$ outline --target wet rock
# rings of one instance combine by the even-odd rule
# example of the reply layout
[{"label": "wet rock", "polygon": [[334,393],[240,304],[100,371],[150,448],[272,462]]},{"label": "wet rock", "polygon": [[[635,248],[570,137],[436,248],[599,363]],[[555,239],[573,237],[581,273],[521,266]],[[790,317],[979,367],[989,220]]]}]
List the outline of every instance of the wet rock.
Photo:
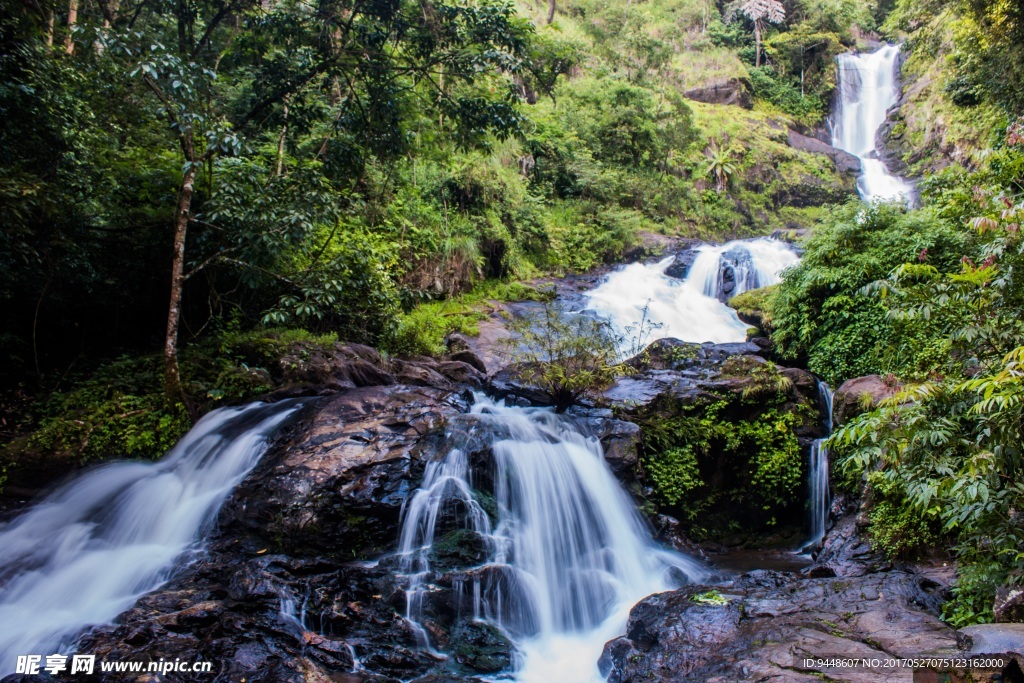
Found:
[{"label": "wet rock", "polygon": [[297,343],[291,347],[287,353],[283,354],[278,363],[278,383],[285,384],[329,385],[336,388],[373,386],[395,384],[395,378],[382,367],[382,359],[375,349],[364,345],[337,343],[328,348],[308,343]]},{"label": "wet rock", "polygon": [[994,617],[997,622],[1024,622],[1024,588],[1017,586],[1004,586],[997,589],[994,604]]},{"label": "wet rock", "polygon": [[[477,389],[482,387],[486,378],[484,372],[468,362],[455,359],[437,362],[435,366],[436,370],[447,379],[457,384],[471,387]],[[475,356],[470,352],[464,352],[463,356]],[[482,366],[482,361],[476,360]]]},{"label": "wet rock", "polygon": [[681,552],[700,557],[706,557],[705,552],[686,536],[682,523],[676,518],[663,514],[659,514],[650,519],[656,533],[656,539],[665,545]]},{"label": "wet rock", "polygon": [[521,379],[518,374],[508,369],[502,369],[491,376],[488,383],[488,393],[496,398],[505,400],[512,405],[531,405],[546,406],[554,404],[551,397],[544,391]]},{"label": "wet rock", "polygon": [[605,459],[612,471],[621,478],[629,477],[638,460],[638,445],[641,438],[640,427],[633,423],[615,419],[611,410],[585,410],[573,409],[568,414],[581,433],[599,439],[603,448]]},{"label": "wet rock", "polygon": [[480,372],[486,375],[488,371],[485,363],[477,354],[468,348],[453,352],[448,355],[448,359],[452,361],[456,361],[468,364]]},{"label": "wet rock", "polygon": [[394,372],[396,380],[402,384],[414,386],[438,387],[448,391],[455,391],[455,385],[438,371],[433,363],[416,362],[403,359],[392,361],[391,366]]},{"label": "wet rock", "polygon": [[679,680],[704,667],[719,656],[719,648],[735,638],[743,615],[735,602],[719,605],[702,602],[698,596],[707,590],[702,587],[691,587],[650,597],[635,606],[630,614],[626,635],[607,644],[599,662],[600,672],[607,677],[608,683],[624,683],[643,680]]},{"label": "wet rock", "polygon": [[436,538],[430,552],[429,560],[431,568],[438,571],[445,571],[456,568],[466,568],[479,565],[487,559],[491,551],[487,539],[475,531],[459,528]]},{"label": "wet rock", "polygon": [[882,401],[895,395],[896,389],[879,375],[869,375],[848,380],[841,385],[834,395],[833,408],[834,421],[837,426],[843,424],[854,417],[875,407]]},{"label": "wet rock", "polygon": [[483,673],[496,673],[511,669],[513,645],[506,636],[493,626],[477,621],[468,621],[459,625],[451,632],[452,654],[457,663],[473,671]]},{"label": "wet rock", "polygon": [[859,533],[854,516],[848,516],[840,519],[826,535],[820,548],[815,555],[815,562],[804,571],[805,575],[815,577],[837,576],[842,577],[857,577],[892,569],[892,564],[879,553],[873,550],[868,540]]},{"label": "wet rock", "polygon": [[752,103],[749,84],[744,79],[734,78],[695,88],[691,88],[683,93],[685,98],[709,104],[735,105],[748,109],[752,108]]},{"label": "wet rock", "polygon": [[682,280],[685,280],[689,270],[692,265],[700,253],[694,248],[690,248],[676,254],[674,260],[664,272],[668,276]]},{"label": "wet rock", "polygon": [[[852,676],[804,662],[805,658],[837,656],[857,657],[915,656],[955,651],[956,641],[952,631],[938,617],[935,603],[918,575],[910,572],[891,572],[844,579],[803,579],[762,569],[714,587],[716,594],[701,596],[712,587],[692,586],[646,598],[631,610],[626,636],[607,643],[599,664],[611,683],[676,683],[682,681],[787,681],[827,679],[851,681],[910,680],[912,672],[865,670]],[[893,672],[908,678],[877,678]],[[719,604],[701,597],[722,598],[728,604]]]},{"label": "wet rock", "polygon": [[259,467],[241,484],[221,515],[225,523],[237,524],[265,538],[268,544],[279,548],[308,549],[353,557],[394,544],[397,537],[400,511],[405,498],[417,486],[426,460],[436,455],[447,421],[467,408],[461,396],[435,388],[399,386],[369,387],[344,391],[320,404],[302,434],[293,442],[269,455]]}]

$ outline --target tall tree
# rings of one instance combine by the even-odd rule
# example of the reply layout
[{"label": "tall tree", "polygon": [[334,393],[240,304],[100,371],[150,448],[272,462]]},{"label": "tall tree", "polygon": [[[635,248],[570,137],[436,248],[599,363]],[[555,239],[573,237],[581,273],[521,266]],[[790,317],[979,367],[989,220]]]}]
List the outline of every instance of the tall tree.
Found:
[{"label": "tall tree", "polygon": [[[266,245],[275,241],[256,234],[209,250],[188,270],[188,233],[196,219],[195,200],[199,175],[212,173],[216,158],[247,154],[262,136],[274,134],[278,159],[284,158],[284,134],[294,126],[328,125],[328,136],[344,135],[369,153],[395,154],[402,148],[401,120],[416,108],[404,105],[412,96],[432,101],[442,120],[451,121],[456,137],[464,144],[483,130],[506,128],[517,122],[510,99],[498,100],[458,84],[472,85],[483,73],[516,72],[526,47],[527,26],[508,4],[483,0],[476,4],[416,1],[380,3],[322,0],[313,6],[289,0],[268,4],[253,0],[214,0],[173,5],[165,25],[155,27],[155,35],[123,39],[118,54],[129,55],[133,73],[155,98],[172,131],[183,162],[174,215],[170,297],[164,345],[166,392],[174,399],[184,396],[178,359],[183,294],[187,280],[216,261],[238,263],[237,254],[252,250],[245,242]],[[309,221],[297,222],[308,229],[296,232],[294,216],[280,218],[288,223],[273,233],[299,240],[308,234]],[[320,95],[335,92],[340,84],[342,97]],[[227,64],[233,71],[220,73]]]},{"label": "tall tree", "polygon": [[760,67],[762,50],[761,51],[762,38],[765,27],[765,22],[780,23],[785,20],[785,9],[781,0],[745,0],[740,9],[741,13],[748,17],[754,23],[755,45],[755,66]]}]

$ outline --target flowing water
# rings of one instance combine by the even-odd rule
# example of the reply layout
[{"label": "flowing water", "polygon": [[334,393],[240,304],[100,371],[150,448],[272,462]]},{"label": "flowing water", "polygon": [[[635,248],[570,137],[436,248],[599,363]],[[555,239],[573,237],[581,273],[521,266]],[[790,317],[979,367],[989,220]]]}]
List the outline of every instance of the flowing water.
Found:
[{"label": "flowing water", "polygon": [[876,139],[879,128],[885,122],[888,110],[896,104],[898,98],[897,77],[897,62],[900,46],[886,45],[872,53],[850,53],[838,56],[838,94],[832,120],[833,146],[855,155],[861,160],[862,170],[858,183],[859,193],[866,199],[911,201],[913,187],[902,179],[891,174],[878,154]]},{"label": "flowing water", "polygon": [[[490,559],[461,589],[473,606],[473,616],[505,630],[517,643],[519,660],[515,679],[523,683],[590,683],[602,680],[596,665],[605,642],[623,632],[630,607],[645,596],[708,576],[701,564],[653,545],[643,520],[605,462],[599,441],[581,435],[570,422],[545,409],[510,408],[478,394],[473,410],[449,436],[451,451],[427,467],[421,488],[408,500],[399,547],[408,582],[408,617],[414,624],[420,620],[423,597],[429,593],[431,549],[439,533],[450,531],[453,524],[485,538]],[[460,443],[484,435],[494,456],[488,482],[474,481],[474,471]],[[487,514],[479,489],[492,487],[496,509]]]},{"label": "flowing water", "polygon": [[[748,327],[724,301],[743,292],[778,283],[782,270],[799,262],[799,256],[784,242],[767,238],[731,242],[719,246],[704,245],[697,248],[697,255],[682,281],[665,273],[676,257],[669,257],[655,264],[630,264],[611,273],[601,285],[587,293],[587,308],[609,320],[630,346],[640,346],[656,339],[669,337],[695,343],[709,342],[724,343],[745,341]],[[641,340],[638,327],[645,318],[653,326]]]},{"label": "flowing water", "polygon": [[811,448],[808,480],[811,536],[802,550],[813,550],[820,545],[825,535],[830,501],[830,474],[828,450],[824,443],[832,431],[833,425],[832,419],[833,393],[830,387],[824,382],[818,382],[819,400],[826,437],[814,441]]},{"label": "flowing water", "polygon": [[273,404],[254,403],[244,407],[219,409],[207,415],[158,463],[110,463],[79,476],[0,529],[0,677],[15,671],[16,655],[33,654],[45,655],[68,650],[87,627],[109,622],[143,595],[161,585],[211,528],[222,503],[268,448],[268,439],[301,404],[292,401]]}]

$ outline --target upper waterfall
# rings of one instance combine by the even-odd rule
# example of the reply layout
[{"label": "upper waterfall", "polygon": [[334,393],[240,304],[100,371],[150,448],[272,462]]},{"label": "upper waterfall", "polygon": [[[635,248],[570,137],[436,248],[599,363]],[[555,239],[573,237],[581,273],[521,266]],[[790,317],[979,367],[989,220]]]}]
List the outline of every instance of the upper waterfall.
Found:
[{"label": "upper waterfall", "polygon": [[912,186],[901,178],[892,175],[879,157],[876,140],[878,131],[886,119],[888,110],[898,101],[896,71],[900,46],[886,45],[872,53],[850,53],[838,56],[838,94],[831,123],[833,146],[856,155],[863,165],[857,188],[864,199],[893,200],[903,198],[908,201],[912,196]]},{"label": "upper waterfall", "polygon": [[0,583],[0,677],[15,671],[17,655],[66,652],[88,626],[106,623],[131,606],[141,596],[165,582],[182,557],[211,528],[224,500],[267,450],[268,438],[301,405],[292,400],[274,404],[254,403],[244,407],[218,409],[203,417],[163,460],[155,463],[124,462],[105,465],[79,476],[0,529]]}]

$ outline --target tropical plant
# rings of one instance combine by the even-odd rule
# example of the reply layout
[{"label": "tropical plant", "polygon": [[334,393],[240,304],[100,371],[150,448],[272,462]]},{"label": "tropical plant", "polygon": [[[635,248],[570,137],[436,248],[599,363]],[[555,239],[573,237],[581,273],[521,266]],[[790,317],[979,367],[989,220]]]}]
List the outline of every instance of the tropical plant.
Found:
[{"label": "tropical plant", "polygon": [[716,189],[718,193],[724,192],[735,173],[738,167],[734,159],[735,151],[730,147],[726,147],[726,143],[721,140],[711,140],[705,151],[705,155],[708,159],[706,172],[715,179]]}]

